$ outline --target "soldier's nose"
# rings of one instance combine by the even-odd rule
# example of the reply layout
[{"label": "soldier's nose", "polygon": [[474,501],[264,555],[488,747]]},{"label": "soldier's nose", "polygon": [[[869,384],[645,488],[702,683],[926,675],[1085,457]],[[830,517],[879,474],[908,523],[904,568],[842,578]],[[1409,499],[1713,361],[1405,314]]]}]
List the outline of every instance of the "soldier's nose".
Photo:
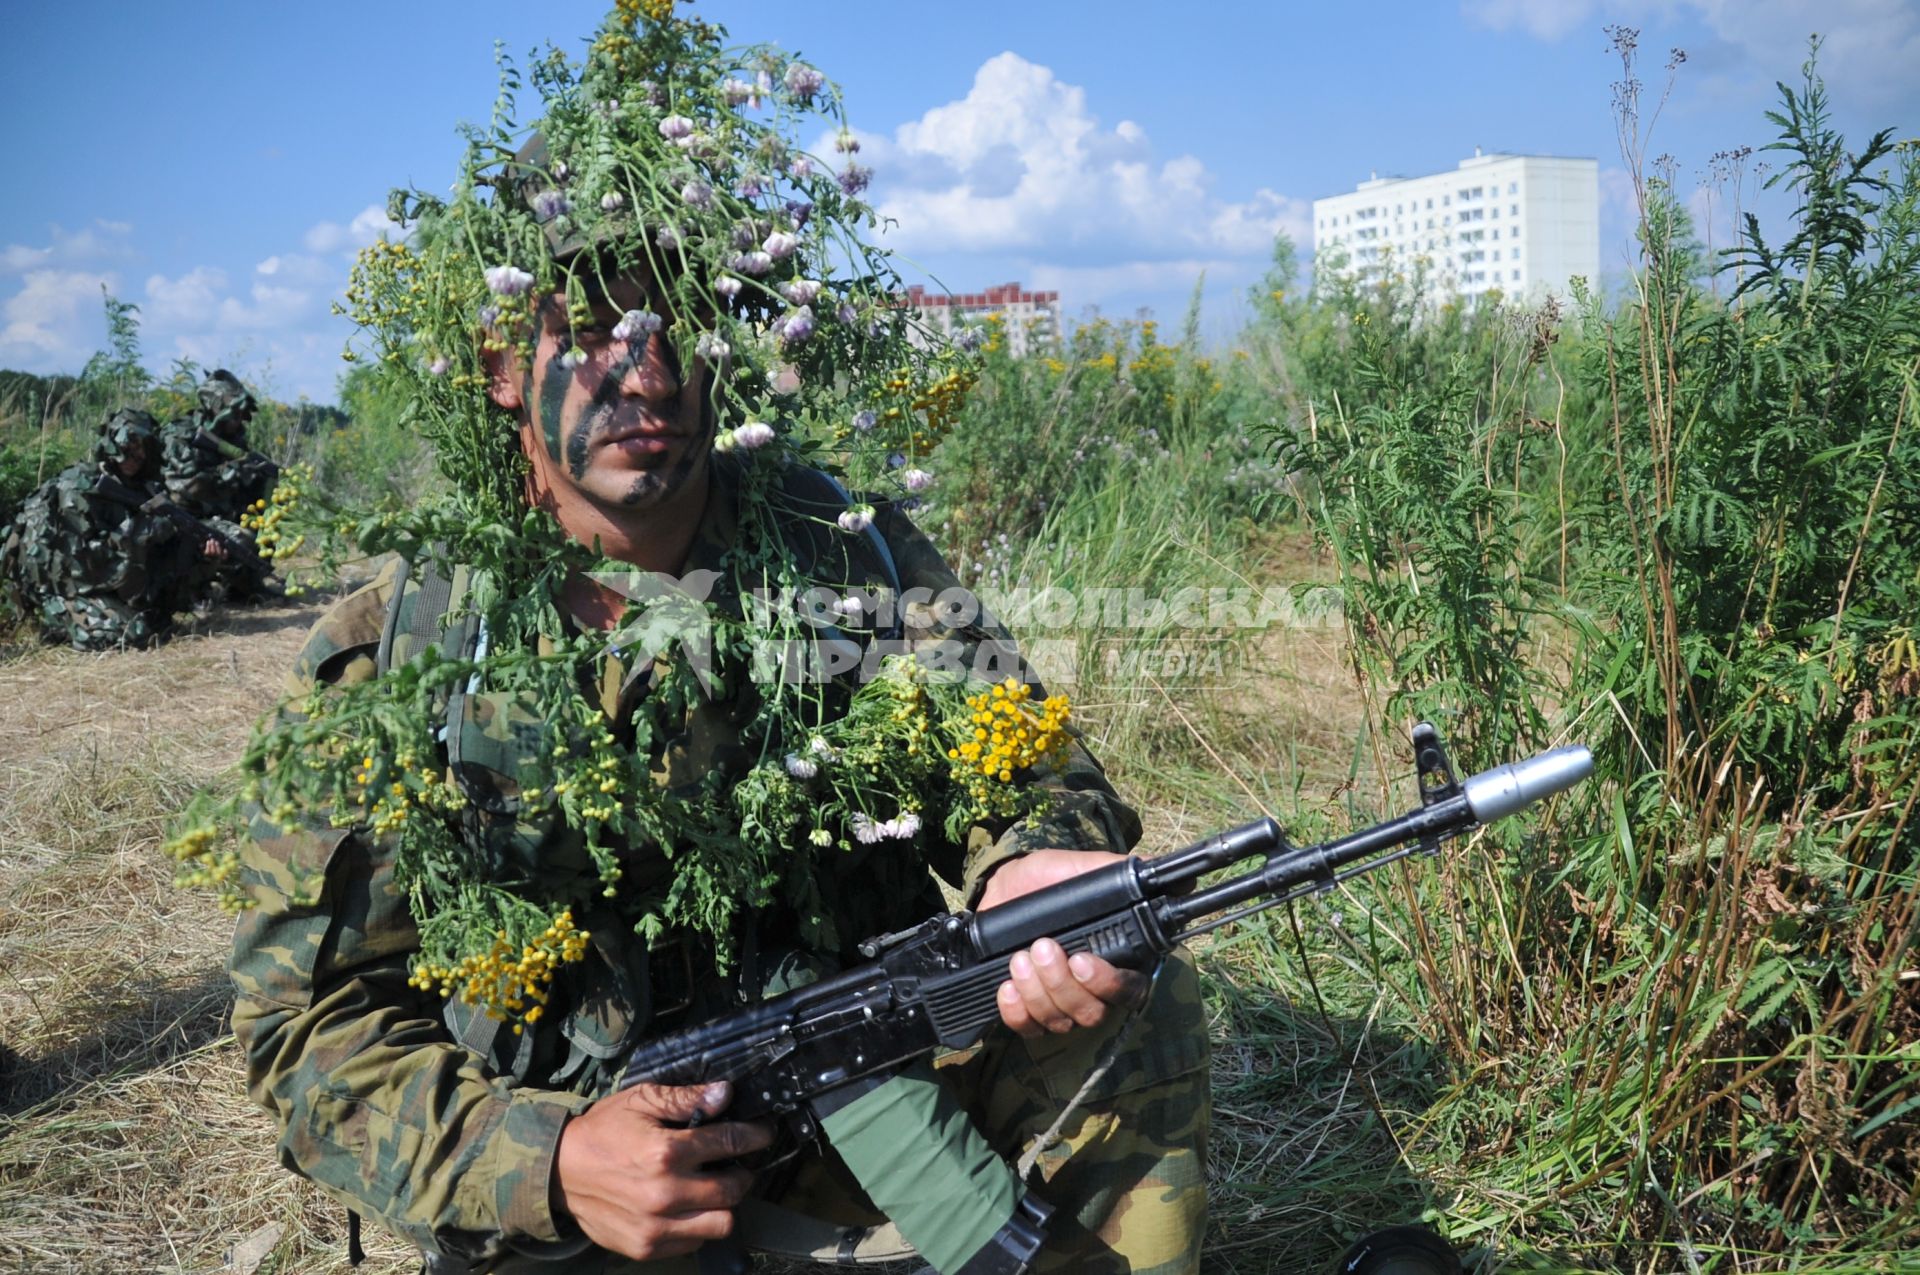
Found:
[{"label": "soldier's nose", "polygon": [[664,401],[678,393],[680,384],[672,369],[665,336],[656,332],[648,337],[646,346],[639,356],[628,361],[621,380],[622,392],[655,402]]}]

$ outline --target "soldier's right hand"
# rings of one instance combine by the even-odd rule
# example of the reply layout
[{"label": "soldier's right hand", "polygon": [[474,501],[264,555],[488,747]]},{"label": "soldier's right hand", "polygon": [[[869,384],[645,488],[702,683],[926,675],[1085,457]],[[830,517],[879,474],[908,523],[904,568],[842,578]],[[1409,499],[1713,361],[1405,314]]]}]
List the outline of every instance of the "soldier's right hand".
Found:
[{"label": "soldier's right hand", "polygon": [[753,1181],[751,1172],[741,1167],[713,1167],[768,1147],[774,1138],[771,1128],[761,1123],[719,1122],[677,1127],[715,1115],[732,1099],[730,1085],[720,1082],[706,1086],[676,1087],[641,1085],[605,1097],[564,1126],[554,1162],[555,1198],[595,1244],[634,1259],[650,1260],[683,1255],[731,1233],[734,1207],[744,1198]]}]

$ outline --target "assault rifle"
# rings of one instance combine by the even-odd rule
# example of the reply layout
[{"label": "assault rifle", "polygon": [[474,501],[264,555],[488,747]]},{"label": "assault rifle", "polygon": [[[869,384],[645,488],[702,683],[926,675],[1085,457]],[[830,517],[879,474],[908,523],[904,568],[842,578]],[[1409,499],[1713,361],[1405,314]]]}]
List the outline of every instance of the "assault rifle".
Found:
[{"label": "assault rifle", "polygon": [[[1442,842],[1525,808],[1590,776],[1593,758],[1584,746],[1568,746],[1457,781],[1436,729],[1423,722],[1412,733],[1422,806],[1408,814],[1322,844],[1295,848],[1271,817],[1250,822],[1163,857],[1128,859],[983,911],[935,917],[909,930],[873,938],[859,946],[869,963],[727,1016],[643,1043],[630,1055],[619,1088],[645,1083],[682,1086],[729,1080],[735,1088],[727,1119],[776,1119],[803,1143],[815,1134],[835,1091],[893,1073],[921,1055],[971,1046],[1000,1018],[996,996],[1014,954],[1049,936],[1070,953],[1091,952],[1126,970],[1149,970],[1177,944],[1254,913],[1315,893],[1414,853],[1437,854]],[[1202,876],[1258,856],[1261,866],[1202,889]]]}]

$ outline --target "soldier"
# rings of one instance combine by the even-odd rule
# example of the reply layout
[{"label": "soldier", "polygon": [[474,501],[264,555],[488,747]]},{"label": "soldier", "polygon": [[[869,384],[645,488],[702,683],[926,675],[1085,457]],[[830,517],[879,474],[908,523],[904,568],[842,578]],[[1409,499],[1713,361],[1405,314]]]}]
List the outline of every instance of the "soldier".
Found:
[{"label": "soldier", "polygon": [[0,561],[25,611],[37,616],[47,640],[86,650],[149,646],[170,633],[175,613],[189,608],[206,564],[222,556],[217,541],[194,536],[155,504],[160,448],[153,418],[143,411],[122,408],[104,423],[89,460],[73,465],[35,491],[23,504],[0,551]]},{"label": "soldier", "polygon": [[[1140,838],[1140,823],[1079,745],[1021,778],[1049,798],[1030,818],[980,819],[953,836],[938,817],[846,820],[854,834],[812,857],[802,830],[779,862],[743,874],[765,901],[731,920],[732,962],[700,930],[646,925],[633,901],[701,890],[748,844],[730,795],[754,783],[802,783],[835,760],[824,740],[777,736],[776,692],[731,666],[694,690],[673,661],[624,646],[625,597],[578,565],[596,559],[718,586],[710,611],[733,626],[747,622],[745,561],[777,564],[780,582],[890,598],[966,596],[953,572],[894,503],[857,501],[824,472],[773,457],[773,430],[732,399],[752,329],[722,324],[707,270],[652,245],[699,243],[762,275],[795,256],[795,231],[862,215],[787,202],[779,230],[739,202],[765,196],[747,168],[732,194],[667,166],[720,162],[631,51],[641,44],[677,67],[717,47],[710,27],[669,18],[671,3],[622,1],[596,49],[594,106],[548,116],[575,161],[599,164],[605,187],[557,191],[568,170],[539,134],[502,172],[485,172],[490,198],[430,209],[420,263],[399,243],[369,250],[364,278],[456,282],[456,306],[438,312],[404,281],[393,360],[415,359],[421,410],[447,413],[441,460],[476,520],[506,475],[505,510],[465,543],[493,566],[441,561],[421,546],[319,621],[290,682],[288,774],[360,768],[325,790],[361,807],[298,810],[265,793],[240,872],[248,895],[230,967],[251,1095],[276,1118],[281,1162],[422,1249],[429,1272],[673,1272],[728,1268],[720,1242],[824,1257],[912,1255],[849,1177],[851,1147],[818,1145],[764,1178],[739,1163],[770,1144],[768,1128],[724,1119],[729,1087],[613,1089],[630,1046],[853,958],[852,943],[942,910],[937,873],[983,910],[1117,860]],[[918,1218],[978,1218],[980,1200],[1003,1188],[1000,1230],[941,1269],[1006,1275],[1028,1269],[1015,1198],[1028,1188],[1056,1209],[1034,1270],[1169,1275],[1195,1272],[1204,1220],[1208,1049],[1196,973],[1180,960],[1149,981],[1044,939],[1016,957],[998,1003],[1006,1029],[938,1068],[952,1123],[984,1134],[987,1159],[927,1183]],[[515,1021],[441,990],[418,961],[447,914],[418,910],[427,883],[408,875],[444,835],[524,901],[576,901],[536,939],[565,968],[505,1004]],[[988,617],[909,605],[894,637],[911,648],[943,644],[1016,662],[1012,639]],[[393,769],[324,723],[340,702],[417,714]],[[601,848],[593,829],[642,798],[627,783],[656,785],[687,831]],[[549,776],[555,725],[606,756],[587,806]],[[528,245],[531,223],[566,283],[535,289],[533,273],[475,258],[468,243]],[[800,358],[823,286],[802,276],[782,283],[784,347]],[[467,669],[444,701],[399,699],[450,657]],[[950,1131],[912,1115],[880,1131],[894,1148],[937,1142]],[[664,188],[685,217],[677,231],[629,202]],[[877,343],[894,310],[883,293],[847,337]],[[846,712],[849,690],[837,682],[807,692],[825,721]],[[823,78],[795,63],[780,82],[804,106]],[[751,163],[789,162],[774,142],[745,136]],[[833,394],[832,378],[793,369],[788,381]],[[745,105],[755,81],[727,80],[725,101]],[[434,806],[406,806],[412,782],[431,784]],[[484,267],[489,292],[475,326],[473,281]],[[568,129],[605,130],[598,148],[565,137]],[[545,664],[507,666],[515,641]],[[880,640],[845,618],[850,643]],[[577,233],[582,209],[607,214]],[[578,658],[559,681],[540,672]]]},{"label": "soldier", "polygon": [[160,475],[168,493],[181,509],[210,526],[234,549],[215,576],[228,601],[245,602],[281,596],[272,578],[271,563],[252,550],[254,538],[241,524],[241,518],[256,502],[269,498],[279,478],[279,466],[247,445],[246,429],[257,409],[256,400],[232,373],[222,368],[210,374],[198,390],[199,408],[163,427]]}]

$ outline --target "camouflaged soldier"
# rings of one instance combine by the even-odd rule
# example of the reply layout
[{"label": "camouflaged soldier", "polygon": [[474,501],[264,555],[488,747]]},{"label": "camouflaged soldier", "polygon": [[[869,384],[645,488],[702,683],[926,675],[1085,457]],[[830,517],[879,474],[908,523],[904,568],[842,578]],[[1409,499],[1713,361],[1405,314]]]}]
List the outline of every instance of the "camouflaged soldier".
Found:
[{"label": "camouflaged soldier", "polygon": [[[727,1087],[612,1089],[631,1045],[739,1004],[804,968],[858,959],[852,951],[805,950],[798,916],[778,905],[748,918],[736,973],[719,973],[709,944],[671,933],[648,947],[610,911],[577,918],[593,938],[585,962],[565,968],[539,1018],[514,1034],[457,996],[444,1000],[409,977],[421,941],[389,838],[317,822],[289,833],[262,817],[242,860],[253,908],[242,914],[230,968],[251,1093],[277,1120],[281,1162],[423,1250],[429,1272],[678,1272],[723,1269],[720,1241],[834,1261],[912,1256],[854,1183],[841,1152],[817,1142],[783,1171],[758,1179],[739,1163],[771,1143],[768,1128],[726,1120]],[[1034,1270],[1182,1275],[1196,1271],[1206,1209],[1207,1039],[1196,974],[1178,959],[1151,982],[1045,940],[1015,957],[999,1002],[1006,1030],[939,1064],[939,1075],[1002,1162],[1032,1159],[1031,1188],[1057,1210]],[[704,356],[679,364],[663,330],[619,335],[624,314],[668,309],[652,279],[628,270],[584,298],[580,315],[557,293],[540,302],[529,361],[506,345],[488,355],[489,395],[529,463],[524,494],[575,539],[643,571],[719,584],[710,605],[729,609],[727,556],[745,533],[737,459],[713,451],[717,429]],[[982,909],[1113,862],[1139,839],[1140,823],[1081,749],[1039,777],[1053,803],[1037,818],[822,860],[815,895],[844,946],[942,910],[938,876]],[[580,832],[520,794],[542,734],[528,726],[542,707],[473,683],[452,694],[438,723],[446,767],[468,798],[459,832],[475,854],[539,882],[579,876],[588,857]],[[469,655],[479,638],[455,620],[470,574],[458,564],[425,571],[397,566],[335,607],[314,630],[289,686],[294,699],[375,677],[426,652]],[[821,535],[849,500],[830,478],[792,467],[768,507],[806,574],[843,590],[963,592],[953,573],[898,509],[882,504],[864,535]],[[745,680],[691,704],[653,737],[653,777],[686,792],[740,778],[763,752]],[[656,662],[611,647],[597,668],[597,702],[610,731],[632,733]],[[906,607],[901,637],[1018,657],[993,621]],[[569,576],[553,598],[573,632],[611,631],[622,622],[627,600],[587,576]],[[676,863],[655,844],[634,844],[620,857],[624,884],[671,881]],[[928,1207],[963,1212],[966,1192],[942,1181]],[[1022,1269],[970,1260],[947,1271]],[[925,1125],[898,1130],[899,1138],[935,1137]],[[1116,1038],[1110,1065],[1080,1091]],[[1132,1031],[1121,1007],[1145,1001]]]},{"label": "camouflaged soldier", "polygon": [[47,639],[87,650],[150,646],[171,631],[174,613],[189,609],[210,549],[153,506],[160,450],[153,419],[145,412],[123,408],[104,423],[89,460],[70,466],[26,499],[0,547],[0,564],[24,610],[37,617]]},{"label": "camouflaged soldier", "polygon": [[272,579],[272,564],[251,550],[255,537],[239,521],[256,502],[269,498],[279,478],[279,466],[247,445],[246,428],[257,410],[256,400],[233,374],[223,368],[210,374],[198,390],[199,408],[166,424],[161,431],[160,476],[167,492],[182,510],[212,527],[233,550],[215,575],[229,601],[248,601],[281,596]]}]

